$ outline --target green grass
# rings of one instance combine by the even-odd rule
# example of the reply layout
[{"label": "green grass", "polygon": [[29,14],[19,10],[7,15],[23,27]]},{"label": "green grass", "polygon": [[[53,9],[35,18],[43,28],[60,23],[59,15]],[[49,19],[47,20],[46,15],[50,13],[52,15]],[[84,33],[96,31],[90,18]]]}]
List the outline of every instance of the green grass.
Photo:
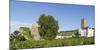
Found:
[{"label": "green grass", "polygon": [[75,38],[61,39],[47,40],[33,41],[33,40],[19,41],[14,40],[16,41],[11,41],[10,44],[10,48],[13,49],[17,49],[21,48],[19,49],[32,48],[39,48],[50,47],[54,47],[65,46],[69,46],[82,45],[94,44],[94,38],[92,37],[90,38]]}]

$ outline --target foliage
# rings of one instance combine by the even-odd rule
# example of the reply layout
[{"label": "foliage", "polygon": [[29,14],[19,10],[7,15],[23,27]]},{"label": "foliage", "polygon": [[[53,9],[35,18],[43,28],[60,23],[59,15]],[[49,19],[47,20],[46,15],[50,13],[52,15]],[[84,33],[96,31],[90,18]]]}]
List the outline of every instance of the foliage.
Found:
[{"label": "foliage", "polygon": [[10,48],[15,49],[20,49],[31,48],[35,48],[48,47],[52,47],[65,46],[70,46],[79,45],[83,45],[94,44],[94,37],[89,37],[91,38],[73,38],[63,39],[59,39],[47,40],[33,41],[33,40],[19,41],[11,41],[10,46]]},{"label": "foliage", "polygon": [[10,35],[10,41],[15,40],[23,41],[27,39],[31,39],[31,32],[29,27],[20,27],[18,32],[18,30],[16,30],[11,34]]},{"label": "foliage", "polygon": [[54,17],[49,15],[47,16],[44,14],[42,14],[39,19],[38,24],[40,25],[39,30],[40,36],[45,39],[54,39],[56,36],[58,32],[59,26],[58,27],[58,22],[53,18]]},{"label": "foliage", "polygon": [[17,31],[15,31],[11,34],[10,35],[10,41],[15,40],[24,41],[25,39],[25,37],[21,35],[19,31],[15,30]]},{"label": "foliage", "polygon": [[78,29],[75,34],[75,37],[78,38],[80,37],[80,34],[78,33]]},{"label": "foliage", "polygon": [[29,27],[20,27],[19,29],[21,34],[27,39],[30,39],[31,37],[31,31]]}]

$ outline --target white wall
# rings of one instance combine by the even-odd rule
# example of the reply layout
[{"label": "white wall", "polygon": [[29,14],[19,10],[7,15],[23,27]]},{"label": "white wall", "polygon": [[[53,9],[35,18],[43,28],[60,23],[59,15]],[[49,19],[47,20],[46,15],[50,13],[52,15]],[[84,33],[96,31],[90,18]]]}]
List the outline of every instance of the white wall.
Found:
[{"label": "white wall", "polygon": [[87,37],[93,37],[94,35],[94,30],[90,28],[89,30],[88,28],[88,33]]},{"label": "white wall", "polygon": [[82,36],[80,37],[86,36],[86,30],[84,29],[79,29],[79,34]]}]

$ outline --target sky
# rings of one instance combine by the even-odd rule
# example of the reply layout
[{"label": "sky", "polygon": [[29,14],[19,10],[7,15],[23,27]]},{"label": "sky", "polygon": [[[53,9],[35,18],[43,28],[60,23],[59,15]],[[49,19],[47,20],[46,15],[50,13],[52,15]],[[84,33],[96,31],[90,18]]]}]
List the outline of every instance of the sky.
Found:
[{"label": "sky", "polygon": [[30,27],[31,29],[32,24],[36,23],[41,14],[51,15],[52,16],[58,21],[59,27],[59,31],[63,31],[72,30],[80,28],[80,23],[82,18],[84,18],[88,21],[88,25],[89,27],[93,27],[95,26],[94,23],[94,16],[95,18],[94,11],[94,6],[90,5],[81,5],[67,4],[50,3],[46,3],[34,2],[27,2],[23,1],[25,2],[22,1],[10,0],[10,24],[11,32],[15,31],[13,30],[18,30],[19,28],[19,27],[23,26]]}]

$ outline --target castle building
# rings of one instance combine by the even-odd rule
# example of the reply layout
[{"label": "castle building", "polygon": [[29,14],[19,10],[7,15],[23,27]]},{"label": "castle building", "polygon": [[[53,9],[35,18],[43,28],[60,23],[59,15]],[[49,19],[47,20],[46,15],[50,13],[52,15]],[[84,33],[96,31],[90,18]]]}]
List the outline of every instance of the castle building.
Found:
[{"label": "castle building", "polygon": [[88,24],[86,19],[82,18],[81,21],[81,29],[80,27],[78,31],[81,37],[93,37],[94,35],[94,29],[90,27],[88,27]]}]

